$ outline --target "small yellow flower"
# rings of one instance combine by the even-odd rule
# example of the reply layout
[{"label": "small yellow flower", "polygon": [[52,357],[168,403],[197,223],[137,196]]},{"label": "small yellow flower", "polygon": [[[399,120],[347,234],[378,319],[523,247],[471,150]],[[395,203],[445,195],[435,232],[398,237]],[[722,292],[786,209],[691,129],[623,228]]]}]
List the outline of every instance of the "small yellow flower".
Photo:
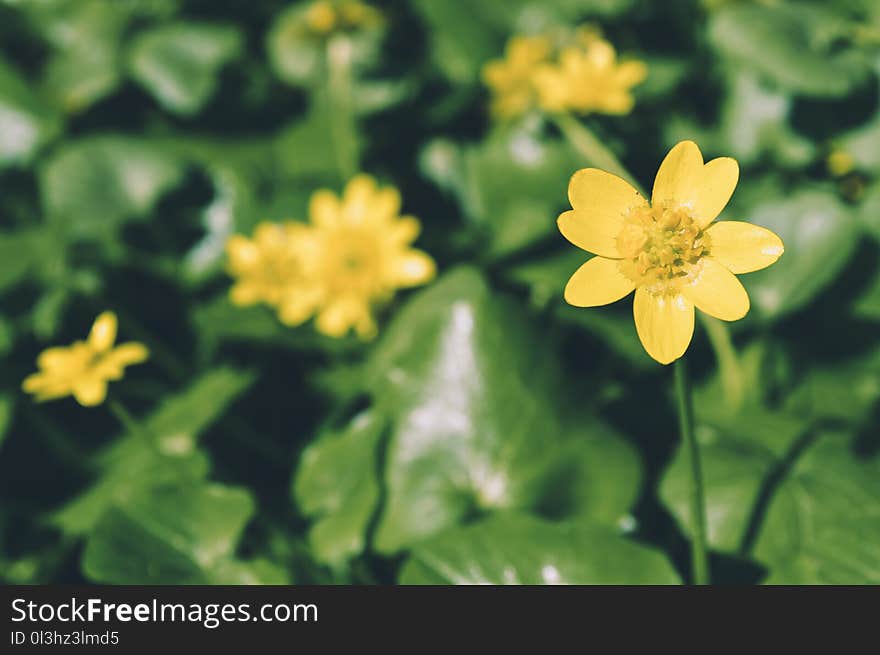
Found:
[{"label": "small yellow flower", "polygon": [[227,240],[226,248],[228,257],[227,270],[236,280],[229,293],[231,302],[238,306],[248,306],[263,303],[277,309],[283,321],[285,301],[302,286],[305,273],[303,268],[301,242],[308,238],[309,229],[306,225],[291,221],[283,224],[263,222],[256,227],[252,240],[240,235],[234,235]]},{"label": "small yellow flower", "polygon": [[292,326],[316,314],[316,329],[329,336],[342,337],[352,328],[361,338],[368,339],[376,334],[376,326],[372,311],[374,305],[388,300],[398,288],[422,285],[435,275],[435,263],[429,255],[410,246],[420,232],[419,220],[411,216],[400,216],[401,197],[394,187],[379,188],[371,175],[359,174],[348,183],[341,198],[329,190],[319,190],[312,195],[309,208],[310,228],[309,238],[300,244],[300,252],[307,274],[303,282],[286,297],[284,321]]},{"label": "small yellow flower", "polygon": [[514,36],[507,42],[504,58],[493,60],[485,64],[482,71],[482,77],[492,94],[490,109],[493,115],[501,119],[514,118],[527,112],[537,105],[537,94],[534,85],[534,76],[538,66],[547,60],[552,50],[551,40],[542,36]]},{"label": "small yellow flower", "polygon": [[826,166],[829,173],[835,177],[843,177],[855,170],[856,164],[855,158],[850,153],[843,149],[835,148],[828,155],[826,159]]},{"label": "small yellow flower", "polygon": [[551,112],[571,111],[582,114],[599,113],[620,115],[630,113],[635,102],[631,92],[632,87],[644,80],[647,75],[647,69],[644,63],[638,60],[618,61],[614,47],[593,30],[580,30],[578,37],[578,44],[563,48],[557,63],[545,63],[534,72],[534,83],[541,108]]},{"label": "small yellow flower", "polygon": [[770,230],[744,222],[727,221],[712,223],[729,201],[738,181],[738,163],[732,158],[718,158],[705,164],[697,144],[685,140],[674,147],[665,158],[655,178],[651,204],[626,181],[602,170],[589,168],[576,172],[570,181],[568,193],[573,209],[560,215],[557,223],[562,234],[576,246],[597,255],[578,268],[565,287],[565,301],[579,307],[601,306],[617,301],[635,290],[634,317],[639,338],[649,355],[664,365],[684,355],[693,335],[695,307],[712,316],[729,321],[740,319],[749,311],[749,297],[735,275],[758,270],[773,264],[784,251],[782,240]]},{"label": "small yellow flower", "polygon": [[72,395],[82,406],[93,406],[101,404],[106,398],[108,381],[122,379],[126,366],[144,362],[149,356],[147,347],[137,342],[130,342],[114,347],[117,330],[117,319],[115,313],[107,311],[98,316],[93,325],[86,341],[77,341],[67,347],[54,347],[44,350],[39,356],[37,362],[39,371],[26,378],[22,385],[23,390],[34,395],[40,402]]},{"label": "small yellow flower", "polygon": [[346,31],[375,26],[381,24],[381,15],[378,10],[358,0],[318,0],[307,7],[304,15],[305,23],[309,31],[318,36],[327,36],[335,32]]}]

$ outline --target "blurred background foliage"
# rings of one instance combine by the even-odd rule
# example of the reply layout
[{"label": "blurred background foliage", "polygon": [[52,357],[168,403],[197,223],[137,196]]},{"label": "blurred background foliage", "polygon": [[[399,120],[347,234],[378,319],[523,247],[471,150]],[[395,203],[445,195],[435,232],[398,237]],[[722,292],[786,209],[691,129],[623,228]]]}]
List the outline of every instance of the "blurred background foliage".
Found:
[{"label": "blurred background foliage", "polygon": [[[626,301],[604,310],[574,309],[560,299],[566,279],[586,257],[561,239],[555,225],[572,171],[590,164],[538,113],[493,126],[479,72],[511,35],[591,22],[621,51],[645,61],[649,72],[629,116],[585,119],[645,186],[663,155],[680,138],[696,139],[707,156],[734,155],[742,166],[741,183],[724,216],[764,225],[783,237],[787,252],[775,267],[743,277],[753,310],[726,334],[699,331],[688,355],[697,380],[696,410],[705,470],[713,577],[719,583],[880,583],[880,249],[880,4],[873,0],[422,0],[375,2],[376,19],[328,37],[307,29],[309,2],[197,0],[2,0],[0,9],[0,577],[5,583],[98,582],[123,583],[507,583],[578,582],[661,583],[689,580],[687,478],[670,401],[670,372],[647,358],[636,337]],[[228,302],[223,244],[263,220],[304,219],[309,193],[322,186],[337,190],[358,169],[396,186],[424,229],[418,245],[435,256],[441,274],[431,286],[403,294],[383,312],[375,342],[320,337],[311,326],[284,328],[268,308],[237,309]],[[104,308],[118,312],[122,337],[147,342],[154,356],[113,388],[155,440],[154,449],[119,427],[105,408],[84,409],[69,399],[37,406],[19,390],[41,348],[80,338]]]}]

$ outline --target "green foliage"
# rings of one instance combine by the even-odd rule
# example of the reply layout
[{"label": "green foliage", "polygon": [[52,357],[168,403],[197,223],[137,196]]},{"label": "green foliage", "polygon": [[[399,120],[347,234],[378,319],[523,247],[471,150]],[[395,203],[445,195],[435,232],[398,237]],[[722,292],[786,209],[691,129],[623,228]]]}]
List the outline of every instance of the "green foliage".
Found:
[{"label": "green foliage", "polygon": [[[328,34],[308,28],[309,0],[227,3],[187,0],[21,0],[3,4],[0,47],[0,581],[27,584],[83,581],[120,584],[385,583],[560,583],[673,584],[694,579],[687,563],[692,527],[688,477],[670,396],[671,373],[647,356],[635,333],[631,297],[605,308],[577,309],[561,300],[569,276],[591,256],[563,240],[556,227],[572,173],[595,163],[538,109],[502,123],[489,116],[484,63],[502,56],[509,36],[547,32],[562,41],[587,21],[602,31],[621,55],[644,60],[649,72],[630,115],[577,117],[648,191],[662,156],[680,139],[694,139],[708,158],[732,155],[740,164],[740,184],[720,219],[749,221],[776,231],[786,252],[770,269],[740,276],[751,298],[751,313],[710,338],[699,320],[688,355],[706,486],[714,583],[880,583],[880,452],[877,435],[880,388],[880,105],[877,100],[880,11],[872,0],[746,2],[602,0],[370,1],[382,19]],[[402,211],[422,223],[417,245],[437,261],[437,279],[376,304],[378,334],[373,341],[321,336],[311,321],[290,329],[267,306],[239,307],[230,301],[225,243],[234,234],[250,235],[260,221],[308,220],[311,193],[323,187],[338,192],[360,170],[401,191]],[[20,389],[42,349],[84,339],[95,316],[108,308],[119,313],[119,341],[143,341],[152,357],[110,385],[110,399],[130,408],[136,424],[120,425],[107,405],[85,409],[70,399],[35,405]]]},{"label": "green foliage", "polygon": [[583,523],[549,523],[532,518],[512,514],[499,516],[474,525],[453,529],[415,548],[401,575],[401,582],[407,584],[676,584],[679,577],[660,553],[628,541],[604,527]]},{"label": "green foliage", "polygon": [[56,221],[68,234],[69,238],[110,238],[120,222],[147,215],[162,195],[182,180],[183,167],[176,158],[148,143],[121,136],[99,136],[80,141],[71,141],[51,156],[42,168],[40,178],[45,207],[50,220]]},{"label": "green foliage", "polygon": [[234,28],[196,24],[177,23],[162,26],[141,34],[132,45],[129,53],[131,74],[168,110],[181,115],[192,115],[198,112],[209,99],[217,83],[217,75],[222,65],[236,56],[241,48],[241,36]]},{"label": "green foliage", "polygon": [[117,584],[225,584],[282,584],[286,582],[284,573],[265,561],[243,562],[234,558],[235,544],[243,528],[254,512],[254,503],[249,493],[240,489],[210,484],[201,486],[157,488],[149,495],[127,505],[124,510],[112,509],[101,519],[88,540],[83,558],[84,573],[94,581]]},{"label": "green foliage", "polygon": [[838,48],[839,40],[849,37],[848,26],[836,10],[825,3],[782,2],[769,5],[745,4],[733,4],[716,12],[709,27],[709,35],[721,52],[730,57],[743,60],[744,64],[769,77],[786,90],[813,96],[843,96],[867,80],[870,70],[870,59],[854,47]]}]

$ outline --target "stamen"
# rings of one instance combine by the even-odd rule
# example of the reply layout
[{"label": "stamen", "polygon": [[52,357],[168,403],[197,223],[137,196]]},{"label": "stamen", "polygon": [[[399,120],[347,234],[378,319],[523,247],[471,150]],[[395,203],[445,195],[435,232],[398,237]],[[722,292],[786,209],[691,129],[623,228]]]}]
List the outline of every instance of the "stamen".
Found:
[{"label": "stamen", "polygon": [[655,293],[665,293],[676,290],[694,278],[702,267],[702,258],[709,252],[710,238],[684,209],[664,207],[642,207],[632,210],[626,217],[625,224],[617,238],[617,245],[622,257],[619,270],[638,286],[642,286]]}]

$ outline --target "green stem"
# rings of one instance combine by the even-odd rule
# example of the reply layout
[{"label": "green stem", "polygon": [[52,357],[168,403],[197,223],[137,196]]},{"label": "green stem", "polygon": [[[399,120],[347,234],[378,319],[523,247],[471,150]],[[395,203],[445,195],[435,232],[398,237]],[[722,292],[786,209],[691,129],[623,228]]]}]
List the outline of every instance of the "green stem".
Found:
[{"label": "green stem", "polygon": [[343,181],[347,181],[357,173],[359,165],[357,150],[357,133],[352,96],[352,46],[349,36],[339,35],[328,40],[327,47],[327,56],[328,76],[327,83],[328,105],[327,109],[330,113],[331,135],[338,168]]},{"label": "green stem", "polygon": [[552,115],[552,119],[573,148],[593,166],[614,174],[628,181],[645,197],[649,197],[644,190],[612,151],[601,142],[586,125],[568,113],[559,113]]},{"label": "green stem", "polygon": [[150,433],[133,416],[122,403],[116,400],[109,400],[107,404],[110,410],[121,424],[127,433],[134,434],[143,440],[152,452],[161,455],[158,444]]},{"label": "green stem", "polygon": [[709,583],[708,553],[706,543],[705,508],[703,480],[698,446],[694,432],[691,390],[685,361],[683,357],[675,362],[675,387],[677,399],[677,406],[682,444],[686,452],[691,473],[691,493],[692,545],[692,575],[694,584],[704,585]]},{"label": "green stem", "polygon": [[737,354],[732,342],[726,323],[700,312],[699,315],[717,359],[721,381],[728,410],[733,413],[739,410],[742,404],[744,393],[744,379]]}]

